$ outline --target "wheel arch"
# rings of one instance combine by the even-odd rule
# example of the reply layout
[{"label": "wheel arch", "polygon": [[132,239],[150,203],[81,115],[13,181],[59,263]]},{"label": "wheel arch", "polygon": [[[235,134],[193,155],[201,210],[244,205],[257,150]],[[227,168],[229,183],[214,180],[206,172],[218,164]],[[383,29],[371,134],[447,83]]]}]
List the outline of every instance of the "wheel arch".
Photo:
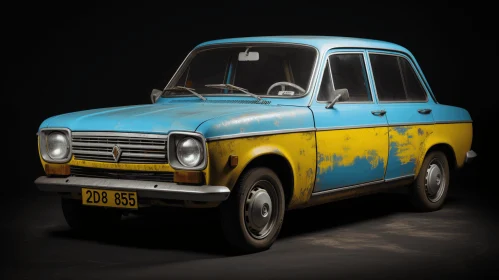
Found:
[{"label": "wheel arch", "polygon": [[281,182],[283,189],[287,208],[293,196],[294,192],[294,174],[293,169],[290,163],[283,155],[272,153],[264,153],[266,154],[261,154],[254,158],[245,165],[241,173],[239,174],[238,181],[240,180],[245,172],[253,168],[260,167],[265,167],[271,169],[277,175]]},{"label": "wheel arch", "polygon": [[455,170],[457,167],[457,162],[455,153],[454,149],[450,144],[446,143],[437,143],[433,145],[426,151],[425,156],[425,158],[430,153],[434,151],[440,151],[444,153],[448,161],[450,170]]}]

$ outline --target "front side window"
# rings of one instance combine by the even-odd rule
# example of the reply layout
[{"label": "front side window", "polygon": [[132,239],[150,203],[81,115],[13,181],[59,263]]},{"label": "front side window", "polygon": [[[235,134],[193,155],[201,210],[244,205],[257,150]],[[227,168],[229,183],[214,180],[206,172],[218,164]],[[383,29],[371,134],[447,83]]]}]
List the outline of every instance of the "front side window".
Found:
[{"label": "front side window", "polygon": [[[265,96],[299,96],[307,93],[316,58],[316,50],[310,47],[303,47],[284,45],[261,46],[238,46],[222,47],[204,50],[198,52],[188,59],[188,64],[173,80],[173,87],[178,86],[190,88],[203,95],[218,94],[242,94],[239,90],[229,88],[206,86],[217,84],[228,84],[242,88],[254,94]],[[188,92],[176,91],[166,91],[165,97],[172,95],[188,95]],[[275,83],[281,83],[276,86],[272,87]]]},{"label": "front side window", "polygon": [[333,90],[346,88],[349,92],[349,100],[339,100],[339,102],[367,102],[372,100],[367,77],[363,54],[357,53],[352,54],[334,54],[329,57],[327,62],[325,71],[323,75],[318,97],[317,101],[328,101],[335,97],[331,96]]},{"label": "front side window", "polygon": [[412,66],[408,60],[403,57],[399,56],[380,54],[370,54],[369,56],[371,63],[377,95],[380,102],[403,101],[426,101],[427,97],[426,93]]}]

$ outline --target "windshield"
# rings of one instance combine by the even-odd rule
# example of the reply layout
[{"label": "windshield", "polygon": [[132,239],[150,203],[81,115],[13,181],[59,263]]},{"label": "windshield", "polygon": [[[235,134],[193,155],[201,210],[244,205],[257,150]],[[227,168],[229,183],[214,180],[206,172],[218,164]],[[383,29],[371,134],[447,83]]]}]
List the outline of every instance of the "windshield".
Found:
[{"label": "windshield", "polygon": [[[267,96],[300,96],[307,93],[316,58],[316,50],[309,47],[271,45],[273,46],[241,46],[219,47],[213,49],[203,50],[196,53],[187,61],[187,65],[176,75],[169,87],[186,87],[204,96],[218,94],[244,94],[238,87],[256,95]],[[191,95],[189,92],[176,90],[172,91],[166,90],[163,96]]]}]

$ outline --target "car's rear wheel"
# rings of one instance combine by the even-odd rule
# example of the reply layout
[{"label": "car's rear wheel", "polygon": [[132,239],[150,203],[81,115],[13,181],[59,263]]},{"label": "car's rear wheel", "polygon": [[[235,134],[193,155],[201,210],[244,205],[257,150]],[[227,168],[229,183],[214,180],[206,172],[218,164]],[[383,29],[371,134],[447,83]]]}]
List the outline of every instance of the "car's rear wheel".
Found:
[{"label": "car's rear wheel", "polygon": [[121,219],[122,215],[121,211],[117,209],[105,208],[90,206],[86,206],[82,205],[80,200],[61,198],[61,204],[64,216],[67,223],[72,229],[83,231],[90,231],[94,230],[99,231],[103,229],[111,229],[118,224]]},{"label": "car's rear wheel", "polygon": [[222,226],[225,236],[229,243],[240,253],[251,253],[265,250],[271,247],[280,232],[284,216],[285,208],[285,200],[283,188],[281,182],[276,174],[271,170],[267,168],[253,168],[244,173],[234,188],[228,200],[223,203],[220,207],[220,211]]},{"label": "car's rear wheel", "polygon": [[432,151],[426,156],[419,173],[414,183],[411,185],[410,190],[411,201],[416,208],[420,211],[434,211],[440,209],[443,205],[447,196],[450,178],[450,171],[447,158],[443,152],[439,151]]}]

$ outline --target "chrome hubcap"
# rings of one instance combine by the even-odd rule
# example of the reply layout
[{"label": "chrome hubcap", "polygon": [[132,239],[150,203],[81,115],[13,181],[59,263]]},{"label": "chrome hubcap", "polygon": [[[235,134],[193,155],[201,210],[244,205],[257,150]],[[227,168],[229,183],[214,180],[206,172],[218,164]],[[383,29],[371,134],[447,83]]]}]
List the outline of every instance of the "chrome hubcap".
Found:
[{"label": "chrome hubcap", "polygon": [[446,186],[444,170],[440,161],[435,158],[430,164],[426,172],[425,182],[425,186],[428,199],[433,202],[438,201],[441,197]]},{"label": "chrome hubcap", "polygon": [[275,223],[275,218],[277,215],[276,211],[273,211],[273,205],[277,204],[275,197],[275,191],[271,183],[267,181],[259,181],[253,185],[252,189],[250,190],[246,199],[245,210],[245,224],[248,231],[254,238],[261,239],[266,237],[272,229]]}]

